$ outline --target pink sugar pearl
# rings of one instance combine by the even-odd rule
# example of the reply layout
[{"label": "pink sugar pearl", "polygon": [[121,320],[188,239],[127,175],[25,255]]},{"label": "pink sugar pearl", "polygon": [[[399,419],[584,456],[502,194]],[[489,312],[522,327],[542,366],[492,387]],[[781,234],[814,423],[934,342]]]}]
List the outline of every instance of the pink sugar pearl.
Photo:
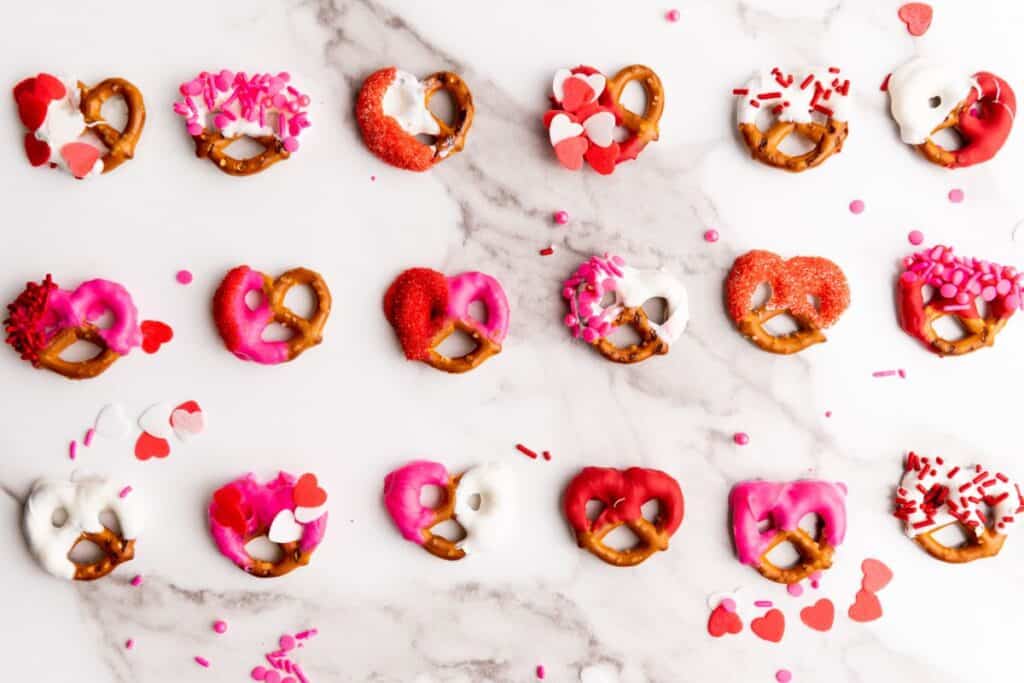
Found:
[{"label": "pink sugar pearl", "polygon": [[857,199],[850,202],[849,207],[850,212],[854,214],[861,214],[865,209],[865,204],[861,199]]},{"label": "pink sugar pearl", "polygon": [[678,9],[672,9],[667,12],[666,13],[665,17],[667,21],[674,23],[679,21],[681,14]]},{"label": "pink sugar pearl", "polygon": [[750,440],[750,438],[748,434],[744,432],[738,432],[734,434],[733,439],[737,445],[744,446],[748,444]]},{"label": "pink sugar pearl", "polygon": [[725,598],[720,602],[720,606],[726,611],[732,613],[736,613],[736,605],[735,601],[731,598]]},{"label": "pink sugar pearl", "polygon": [[704,232],[703,237],[706,242],[713,243],[718,241],[720,236],[717,230],[713,229],[710,229]]},{"label": "pink sugar pearl", "polygon": [[224,620],[219,620],[213,623],[213,629],[216,633],[221,634],[225,633],[227,630],[227,624]]},{"label": "pink sugar pearl", "polygon": [[553,218],[554,222],[558,225],[566,225],[569,221],[569,215],[567,211],[563,210],[559,210],[553,214]]},{"label": "pink sugar pearl", "polygon": [[913,230],[908,233],[908,241],[913,245],[919,245],[923,243],[924,239],[924,235],[921,231],[917,230]]},{"label": "pink sugar pearl", "polygon": [[781,669],[776,672],[775,676],[777,683],[790,683],[792,680],[792,674],[789,670],[785,669]]},{"label": "pink sugar pearl", "polygon": [[287,152],[292,153],[298,150],[299,146],[299,141],[294,137],[289,137],[282,140],[282,145]]},{"label": "pink sugar pearl", "polygon": [[250,675],[251,679],[257,681],[264,681],[266,677],[267,673],[267,669],[261,666],[257,666],[252,669]]},{"label": "pink sugar pearl", "polygon": [[189,270],[183,269],[178,271],[175,276],[176,280],[179,284],[185,285],[190,284],[193,280],[193,274]]},{"label": "pink sugar pearl", "polygon": [[963,201],[965,197],[964,191],[958,188],[954,188],[949,191],[948,196],[949,201],[953,203],[959,203]]},{"label": "pink sugar pearl", "polygon": [[281,675],[276,671],[272,670],[268,670],[265,675],[264,679],[265,683],[281,683]]},{"label": "pink sugar pearl", "polygon": [[790,595],[794,597],[798,597],[802,595],[804,591],[803,587],[798,583],[792,584],[787,584],[787,591]]}]

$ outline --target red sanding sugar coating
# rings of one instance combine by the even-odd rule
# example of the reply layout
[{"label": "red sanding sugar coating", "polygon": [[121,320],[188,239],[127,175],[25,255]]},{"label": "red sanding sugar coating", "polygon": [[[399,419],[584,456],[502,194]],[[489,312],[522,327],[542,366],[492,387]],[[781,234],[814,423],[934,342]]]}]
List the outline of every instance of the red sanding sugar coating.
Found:
[{"label": "red sanding sugar coating", "polygon": [[58,287],[52,280],[51,275],[47,274],[44,280],[38,284],[32,282],[26,283],[26,288],[14,301],[7,306],[9,315],[5,322],[6,342],[21,354],[21,359],[38,363],[39,353],[48,344],[48,336],[44,319],[49,293]]},{"label": "red sanding sugar coating", "polygon": [[383,99],[386,91],[395,78],[396,67],[389,67],[373,73],[365,80],[357,98],[356,109],[356,116],[366,146],[377,156],[389,164],[408,170],[425,171],[435,163],[435,157],[432,148],[403,130],[394,118],[385,114],[383,110]]},{"label": "red sanding sugar coating", "polygon": [[395,330],[406,357],[411,360],[423,360],[427,358],[431,341],[439,331],[445,319],[448,305],[448,281],[443,274],[427,268],[412,268],[401,273],[390,286],[385,295],[383,305],[385,316]]},{"label": "red sanding sugar coating", "polygon": [[[752,299],[760,284],[768,284],[772,292],[764,307],[770,310],[786,310],[795,318],[820,329],[833,325],[849,305],[851,294],[843,271],[830,260],[819,257],[794,257],[784,261],[776,254],[762,250],[755,250],[736,258],[726,282],[726,295],[729,314],[737,322],[751,310]],[[812,298],[817,299],[817,307]]]}]

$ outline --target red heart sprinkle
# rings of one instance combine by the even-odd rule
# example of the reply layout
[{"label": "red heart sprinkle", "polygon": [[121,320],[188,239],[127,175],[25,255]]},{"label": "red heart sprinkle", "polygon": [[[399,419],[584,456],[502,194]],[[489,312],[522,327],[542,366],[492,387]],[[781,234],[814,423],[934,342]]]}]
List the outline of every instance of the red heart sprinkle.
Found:
[{"label": "red heart sprinkle", "polygon": [[48,97],[51,100],[56,100],[64,98],[67,92],[63,83],[55,77],[49,74],[41,73],[35,79],[35,92],[42,96]]},{"label": "red heart sprinkle", "polygon": [[620,147],[618,142],[614,142],[607,147],[599,147],[591,144],[585,155],[586,160],[597,173],[604,175],[609,175],[615,170],[620,152]]},{"label": "red heart sprinkle", "polygon": [[785,618],[782,612],[777,609],[771,609],[762,617],[754,619],[751,623],[751,629],[758,637],[771,642],[778,642],[782,639],[785,628]]},{"label": "red heart sprinkle", "polygon": [[325,491],[319,487],[316,476],[309,473],[300,476],[293,490],[293,499],[297,507],[302,507],[315,508],[324,504],[327,499],[327,495]]},{"label": "red heart sprinkle", "polygon": [[848,614],[851,619],[858,622],[868,622],[879,619],[883,614],[882,607],[876,595],[873,593],[862,589],[856,594],[855,603],[848,609]]},{"label": "red heart sprinkle", "polygon": [[137,439],[134,452],[137,459],[144,461],[154,457],[157,458],[164,458],[168,456],[170,452],[169,444],[167,440],[162,438],[156,437],[147,432],[143,431]]},{"label": "red heart sprinkle", "polygon": [[863,575],[862,586],[864,590],[872,593],[876,593],[884,588],[890,582],[893,577],[893,572],[889,567],[879,560],[871,558],[867,558],[862,564],[862,571]]},{"label": "red heart sprinkle", "polygon": [[92,145],[82,142],[74,142],[63,145],[60,149],[60,153],[74,176],[80,179],[86,177],[94,168],[97,161],[100,157],[100,150]]},{"label": "red heart sprinkle", "polygon": [[925,3],[918,3],[908,3],[900,7],[898,11],[898,16],[906,25],[908,32],[913,36],[918,37],[924,35],[930,26],[933,15],[933,11],[931,6]]},{"label": "red heart sprinkle", "polygon": [[742,621],[736,613],[727,611],[722,605],[718,605],[710,614],[707,626],[708,633],[715,638],[721,637],[727,633],[736,634],[742,630]]},{"label": "red heart sprinkle", "polygon": [[573,77],[568,77],[563,84],[563,98],[561,103],[563,108],[567,111],[574,112],[592,99],[595,95],[594,91],[586,81],[581,78]]},{"label": "red heart sprinkle", "polygon": [[590,143],[582,136],[566,139],[559,142],[554,146],[556,156],[561,164],[566,168],[570,170],[579,170],[582,168],[584,156],[588,149]]},{"label": "red heart sprinkle", "polygon": [[800,617],[804,624],[813,629],[824,632],[830,630],[834,622],[835,611],[833,603],[827,597],[819,600],[813,605],[805,608],[800,611]]},{"label": "red heart sprinkle", "polygon": [[45,164],[50,160],[51,151],[49,145],[45,142],[37,139],[32,131],[25,134],[24,143],[25,152],[32,166],[40,166]]},{"label": "red heart sprinkle", "polygon": [[151,354],[156,352],[162,344],[170,341],[173,337],[173,331],[171,327],[160,321],[156,321],[146,320],[141,323],[140,328],[143,336],[142,347],[145,352]]},{"label": "red heart sprinkle", "polygon": [[243,507],[241,494],[236,488],[229,486],[220,489],[214,493],[214,518],[217,522],[234,530],[240,535],[244,535],[246,527],[246,515]]},{"label": "red heart sprinkle", "polygon": [[17,100],[19,116],[25,127],[31,131],[37,130],[42,124],[45,119],[48,105],[47,101],[32,94],[26,94]]}]

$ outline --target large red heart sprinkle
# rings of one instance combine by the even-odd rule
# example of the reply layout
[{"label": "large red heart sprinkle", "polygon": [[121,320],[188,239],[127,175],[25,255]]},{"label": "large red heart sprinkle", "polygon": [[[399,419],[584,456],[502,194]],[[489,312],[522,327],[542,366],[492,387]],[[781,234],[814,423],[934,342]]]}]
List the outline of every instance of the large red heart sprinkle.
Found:
[{"label": "large red heart sprinkle", "polygon": [[585,155],[586,160],[595,171],[603,175],[609,175],[615,170],[620,152],[620,146],[618,142],[613,142],[607,147],[601,147],[591,144]]},{"label": "large red heart sprinkle", "polygon": [[933,15],[933,11],[931,6],[925,3],[915,3],[906,3],[898,9],[898,17],[905,23],[908,31],[913,36],[918,37],[924,35],[930,26]]},{"label": "large red heart sprinkle", "polygon": [[555,153],[558,160],[564,167],[570,170],[579,170],[582,168],[584,156],[590,146],[588,141],[584,137],[569,138],[558,142],[554,147]]},{"label": "large red heart sprinkle", "polygon": [[777,609],[771,609],[762,617],[754,619],[751,623],[751,629],[759,638],[772,642],[779,642],[783,638],[785,627],[785,618],[782,612]]},{"label": "large red heart sprinkle", "polygon": [[568,111],[574,112],[595,97],[596,94],[593,89],[583,78],[569,77],[563,82],[563,98],[561,103],[563,108]]},{"label": "large red heart sprinkle", "polygon": [[879,619],[883,614],[882,607],[876,595],[874,593],[861,589],[856,595],[855,603],[848,609],[848,614],[851,619],[858,622],[868,622]]},{"label": "large red heart sprinkle", "polygon": [[157,352],[162,344],[170,341],[173,337],[173,331],[171,327],[160,321],[156,321],[146,320],[141,323],[140,328],[143,336],[142,347],[145,352],[151,354]]},{"label": "large red heart sprinkle", "polygon": [[50,74],[40,73],[35,79],[35,92],[51,100],[55,100],[63,98],[66,94],[66,89],[63,83],[58,79]]},{"label": "large red heart sprinkle", "polygon": [[246,528],[246,517],[242,502],[242,495],[238,490],[232,487],[225,487],[215,492],[213,497],[214,501],[214,517],[215,521],[236,531],[240,535],[244,535]]},{"label": "large red heart sprinkle", "polygon": [[802,609],[800,613],[800,617],[804,624],[813,629],[824,632],[830,630],[834,622],[835,611],[833,603],[827,597],[819,600],[813,605]]},{"label": "large red heart sprinkle", "polygon": [[48,102],[40,98],[28,95],[18,99],[18,106],[19,116],[25,127],[31,131],[37,130],[45,120]]},{"label": "large red heart sprinkle", "polygon": [[32,166],[40,166],[48,162],[50,158],[51,152],[49,145],[45,142],[37,139],[33,132],[25,133],[24,144],[25,152]]},{"label": "large red heart sprinkle", "polygon": [[862,572],[863,574],[862,587],[865,591],[875,593],[883,589],[891,580],[893,576],[892,570],[880,560],[869,558],[862,563]]},{"label": "large red heart sprinkle", "polygon": [[65,161],[74,177],[81,179],[87,176],[93,169],[100,156],[100,151],[92,145],[82,142],[74,142],[63,145],[60,149],[61,156]]},{"label": "large red heart sprinkle", "polygon": [[154,457],[157,458],[164,458],[168,456],[170,452],[169,444],[167,440],[162,438],[156,437],[147,432],[143,431],[137,439],[134,452],[137,459],[144,461]]},{"label": "large red heart sprinkle", "polygon": [[742,631],[742,621],[736,613],[728,611],[722,605],[718,605],[710,614],[707,626],[708,633],[715,638],[721,637],[727,633],[736,634]]},{"label": "large red heart sprinkle", "polygon": [[309,473],[300,476],[293,490],[293,499],[296,506],[299,507],[316,508],[324,504],[327,499],[327,495],[325,491],[319,487],[316,476]]}]

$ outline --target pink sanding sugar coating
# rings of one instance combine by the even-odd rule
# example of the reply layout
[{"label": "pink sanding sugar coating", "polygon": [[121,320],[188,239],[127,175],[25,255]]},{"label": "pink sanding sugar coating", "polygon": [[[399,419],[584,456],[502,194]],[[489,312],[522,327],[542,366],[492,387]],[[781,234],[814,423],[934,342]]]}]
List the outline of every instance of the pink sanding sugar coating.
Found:
[{"label": "pink sanding sugar coating", "polygon": [[[825,539],[833,548],[842,543],[846,531],[845,484],[816,480],[799,480],[791,482],[745,481],[734,486],[729,495],[733,536],[739,560],[744,564],[756,566],[779,530],[792,531],[797,528],[801,519],[808,514],[817,514],[822,520]],[[759,523],[769,519],[775,526],[763,531],[759,530]]]},{"label": "pink sanding sugar coating", "polygon": [[963,201],[965,197],[965,194],[963,190],[958,188],[954,188],[949,191],[948,196],[949,201],[953,203],[959,203]]},{"label": "pink sanding sugar coating", "polygon": [[713,229],[708,229],[710,230],[705,231],[703,237],[706,242],[713,243],[718,241],[720,237],[719,232]]},{"label": "pink sanding sugar coating", "polygon": [[913,230],[908,233],[908,240],[911,244],[916,246],[921,244],[924,240],[924,236],[922,232],[918,230]]},{"label": "pink sanding sugar coating", "polygon": [[[252,565],[253,561],[244,546],[251,538],[267,534],[275,517],[284,509],[295,511],[294,493],[296,478],[283,470],[276,478],[262,484],[250,473],[220,488],[209,506],[208,516],[211,533],[221,553],[244,570],[248,570]],[[245,528],[243,533],[217,521],[217,495],[228,489],[234,489],[241,497],[241,505],[245,511]],[[309,553],[316,549],[325,535],[328,516],[326,512],[315,520],[302,524],[302,535],[299,541],[299,552]]]},{"label": "pink sanding sugar coating", "polygon": [[410,463],[388,474],[384,481],[384,502],[387,510],[404,538],[414,543],[421,545],[426,542],[422,530],[432,525],[435,517],[434,511],[420,503],[420,492],[424,486],[432,485],[440,487],[448,486],[449,475],[445,467],[441,463],[419,460]]},{"label": "pink sanding sugar coating", "polygon": [[176,272],[176,281],[180,284],[185,285],[190,284],[193,280],[193,275],[189,270],[183,269]]},{"label": "pink sanding sugar coating", "polygon": [[850,202],[849,207],[850,212],[856,215],[862,213],[865,209],[865,203],[861,200],[857,199]]},{"label": "pink sanding sugar coating", "polygon": [[[508,300],[502,286],[495,278],[480,272],[466,272],[447,279],[449,289],[447,318],[461,321],[475,328],[485,337],[497,343],[501,343],[507,335],[510,317]],[[476,320],[470,315],[469,306],[477,301],[483,303],[486,309],[485,321]]]},{"label": "pink sanding sugar coating", "polygon": [[743,446],[749,444],[750,438],[748,434],[744,432],[738,432],[734,434],[733,439],[736,444]]},{"label": "pink sanding sugar coating", "polygon": [[792,584],[787,584],[787,591],[791,596],[795,597],[799,597],[803,594],[804,590],[801,584],[797,583]]}]

